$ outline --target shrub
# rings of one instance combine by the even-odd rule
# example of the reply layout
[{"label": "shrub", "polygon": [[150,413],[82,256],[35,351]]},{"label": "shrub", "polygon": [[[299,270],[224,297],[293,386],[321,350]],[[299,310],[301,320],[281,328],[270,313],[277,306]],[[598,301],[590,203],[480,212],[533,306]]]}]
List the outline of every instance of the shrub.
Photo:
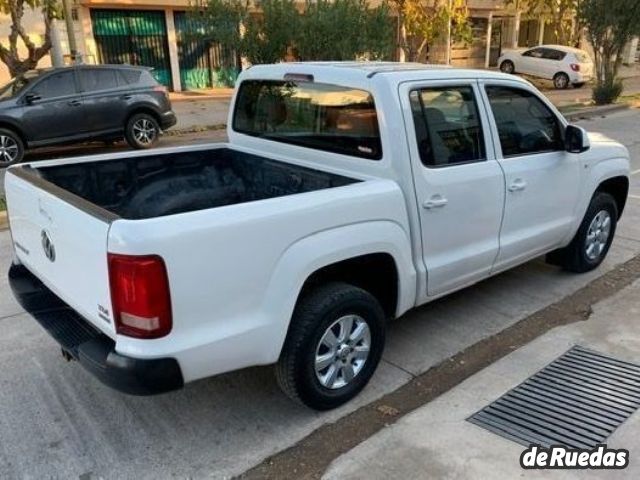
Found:
[{"label": "shrub", "polygon": [[592,97],[596,105],[604,105],[612,103],[616,101],[621,94],[623,90],[623,85],[621,80],[617,80],[612,83],[603,83],[603,84],[594,86],[593,90]]}]

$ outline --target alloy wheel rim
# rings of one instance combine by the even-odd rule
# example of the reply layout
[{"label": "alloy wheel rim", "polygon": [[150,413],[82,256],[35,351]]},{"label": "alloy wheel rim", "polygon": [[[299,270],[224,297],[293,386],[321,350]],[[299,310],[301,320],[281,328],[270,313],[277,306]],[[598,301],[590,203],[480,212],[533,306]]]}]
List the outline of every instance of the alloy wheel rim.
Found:
[{"label": "alloy wheel rim", "polygon": [[505,63],[503,67],[503,72],[506,73],[512,73],[513,69],[513,67],[511,63]]},{"label": "alloy wheel rim", "polygon": [[595,216],[591,222],[587,232],[585,244],[585,253],[588,259],[592,261],[596,260],[601,257],[607,245],[611,231],[611,217],[608,211],[604,210],[600,210]]},{"label": "alloy wheel rim", "polygon": [[135,139],[140,143],[147,145],[152,143],[155,139],[157,135],[157,131],[154,125],[150,120],[146,119],[140,119],[135,122],[133,126],[133,131]]},{"label": "alloy wheel rim", "polygon": [[17,159],[19,152],[19,147],[17,141],[11,137],[6,135],[0,135],[0,163],[8,164],[13,162]]},{"label": "alloy wheel rim", "polygon": [[329,326],[322,336],[316,349],[315,360],[315,370],[317,379],[323,387],[334,390],[344,387],[350,383],[363,369],[368,359],[371,347],[371,331],[366,321],[358,315],[344,315]]},{"label": "alloy wheel rim", "polygon": [[563,75],[561,75],[557,77],[556,82],[556,86],[560,88],[564,88],[568,83],[568,79]]}]

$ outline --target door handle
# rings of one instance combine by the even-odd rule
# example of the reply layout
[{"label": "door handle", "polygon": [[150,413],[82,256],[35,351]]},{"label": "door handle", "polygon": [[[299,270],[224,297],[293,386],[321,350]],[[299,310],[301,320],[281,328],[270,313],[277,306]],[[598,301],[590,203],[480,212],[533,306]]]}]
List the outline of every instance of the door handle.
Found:
[{"label": "door handle", "polygon": [[128,100],[132,98],[132,95],[128,94],[125,94],[121,96],[121,99]]},{"label": "door handle", "polygon": [[447,199],[438,194],[437,194],[435,195],[434,195],[428,200],[423,203],[423,207],[426,209],[442,208],[443,207],[448,203]]},{"label": "door handle", "polygon": [[520,179],[516,179],[509,185],[508,190],[511,192],[515,192],[522,191],[526,188],[527,184],[524,180]]},{"label": "door handle", "polygon": [[81,104],[81,102],[77,100],[72,100],[68,102],[67,102],[69,106],[80,106]]}]

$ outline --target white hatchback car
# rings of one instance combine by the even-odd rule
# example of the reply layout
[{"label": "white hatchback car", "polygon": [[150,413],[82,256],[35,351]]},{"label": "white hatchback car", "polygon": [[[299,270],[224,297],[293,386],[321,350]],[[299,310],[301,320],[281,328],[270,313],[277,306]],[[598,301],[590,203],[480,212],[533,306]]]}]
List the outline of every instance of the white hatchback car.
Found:
[{"label": "white hatchback car", "polygon": [[592,79],[594,70],[593,63],[588,53],[582,50],[565,46],[555,45],[542,45],[528,49],[505,50],[499,58],[498,63],[500,70],[505,73],[515,73],[524,74],[546,79],[552,80],[556,89],[566,89],[570,84],[578,89]]}]

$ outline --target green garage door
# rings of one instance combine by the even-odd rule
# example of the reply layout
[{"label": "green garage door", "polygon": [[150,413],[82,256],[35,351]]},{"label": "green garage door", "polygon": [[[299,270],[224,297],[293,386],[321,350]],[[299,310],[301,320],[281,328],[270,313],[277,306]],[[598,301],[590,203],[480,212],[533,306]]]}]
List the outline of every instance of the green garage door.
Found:
[{"label": "green garage door", "polygon": [[182,88],[186,90],[200,89],[214,87],[228,87],[233,86],[238,74],[238,63],[235,52],[198,37],[197,33],[199,29],[198,22],[184,12],[174,12],[174,19],[176,31],[179,65]]},{"label": "green garage door", "polygon": [[159,82],[172,89],[165,16],[163,11],[109,10],[101,10],[91,9],[91,15],[94,37],[97,46],[99,62],[103,64],[127,64],[151,67],[154,69],[152,73]]}]

